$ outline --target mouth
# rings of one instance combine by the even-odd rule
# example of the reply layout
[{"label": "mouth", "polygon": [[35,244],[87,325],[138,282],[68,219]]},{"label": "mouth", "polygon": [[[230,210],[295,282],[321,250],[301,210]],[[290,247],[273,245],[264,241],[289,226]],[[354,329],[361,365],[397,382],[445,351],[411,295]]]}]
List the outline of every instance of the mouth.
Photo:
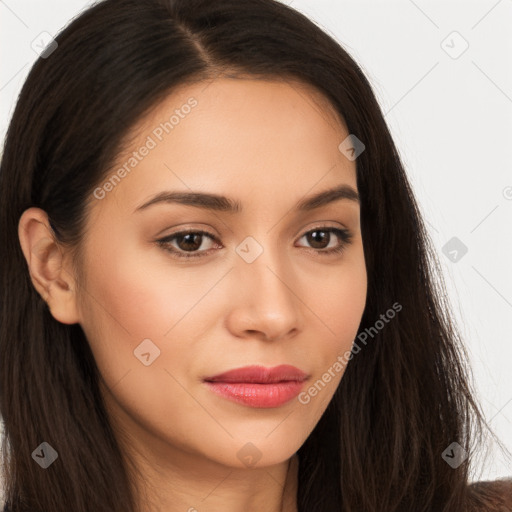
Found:
[{"label": "mouth", "polygon": [[309,376],[304,372],[295,367],[288,365],[281,365],[271,368],[267,368],[260,366],[251,366],[240,368],[210,377],[204,378],[203,383],[214,393],[237,403],[256,408],[273,408],[281,406],[293,399],[298,395]]}]

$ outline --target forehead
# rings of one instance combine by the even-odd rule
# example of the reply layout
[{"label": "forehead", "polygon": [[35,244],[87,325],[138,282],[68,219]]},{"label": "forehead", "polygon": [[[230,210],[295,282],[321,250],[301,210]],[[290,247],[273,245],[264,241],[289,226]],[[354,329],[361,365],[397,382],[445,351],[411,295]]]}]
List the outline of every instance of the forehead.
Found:
[{"label": "forehead", "polygon": [[313,88],[300,83],[272,80],[223,78],[207,82],[201,82],[181,86],[154,107],[134,126],[107,179],[124,167],[123,177],[108,196],[135,207],[146,196],[164,189],[192,189],[241,196],[246,192],[252,195],[279,187],[282,195],[305,193],[321,180],[324,186],[350,182],[355,188],[355,165],[340,153],[337,146],[349,135],[344,121],[324,96]]},{"label": "forehead", "polygon": [[[244,141],[253,146],[262,141],[271,142],[273,148],[300,137],[314,141],[316,133],[337,132],[337,137],[348,134],[345,121],[323,94],[310,85],[298,82],[247,77],[243,78],[220,78],[213,80],[181,85],[156,105],[131,128],[124,147],[130,152],[144,142],[148,135],[152,136],[159,146],[177,146],[178,137],[183,144],[195,136],[194,142],[198,149],[213,140],[224,144],[215,146],[220,150],[232,140]],[[223,134],[229,134],[231,138],[220,140]]]}]

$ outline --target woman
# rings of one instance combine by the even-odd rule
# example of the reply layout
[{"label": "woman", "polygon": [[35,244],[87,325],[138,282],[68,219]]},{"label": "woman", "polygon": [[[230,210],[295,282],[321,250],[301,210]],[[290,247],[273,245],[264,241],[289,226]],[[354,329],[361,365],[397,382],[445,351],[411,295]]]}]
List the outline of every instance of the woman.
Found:
[{"label": "woman", "polygon": [[369,83],[357,65],[335,41],[293,9],[272,0],[105,0],[76,18],[36,62],[23,88],[7,134],[0,175],[1,270],[1,413],[5,424],[4,443],[6,511],[258,511],[275,512],[511,510],[511,485],[505,482],[468,485],[469,461],[485,424],[469,387],[462,346],[435,277],[435,256],[400,159]]}]

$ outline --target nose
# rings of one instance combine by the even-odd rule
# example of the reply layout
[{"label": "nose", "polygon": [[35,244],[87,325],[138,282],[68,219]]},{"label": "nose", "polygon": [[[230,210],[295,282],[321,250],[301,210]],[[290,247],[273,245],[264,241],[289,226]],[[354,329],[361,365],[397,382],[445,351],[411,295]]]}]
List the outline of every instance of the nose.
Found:
[{"label": "nose", "polygon": [[236,262],[232,277],[234,283],[233,294],[229,304],[230,309],[227,318],[227,327],[234,336],[241,338],[257,338],[267,341],[284,339],[295,336],[302,328],[302,310],[304,303],[300,296],[299,281],[293,273],[293,268],[284,261],[285,256],[265,250],[254,262],[248,263],[240,259]]}]

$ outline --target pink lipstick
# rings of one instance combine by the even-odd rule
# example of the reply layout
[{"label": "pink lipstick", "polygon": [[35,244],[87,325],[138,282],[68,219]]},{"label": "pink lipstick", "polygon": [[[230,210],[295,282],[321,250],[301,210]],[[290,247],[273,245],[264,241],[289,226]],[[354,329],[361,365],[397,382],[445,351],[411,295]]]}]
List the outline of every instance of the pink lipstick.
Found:
[{"label": "pink lipstick", "polygon": [[232,401],[256,408],[271,408],[278,407],[290,401],[299,394],[308,375],[294,366],[286,365],[280,365],[272,368],[267,368],[260,366],[249,366],[232,370],[204,379],[205,383],[211,391]]}]

